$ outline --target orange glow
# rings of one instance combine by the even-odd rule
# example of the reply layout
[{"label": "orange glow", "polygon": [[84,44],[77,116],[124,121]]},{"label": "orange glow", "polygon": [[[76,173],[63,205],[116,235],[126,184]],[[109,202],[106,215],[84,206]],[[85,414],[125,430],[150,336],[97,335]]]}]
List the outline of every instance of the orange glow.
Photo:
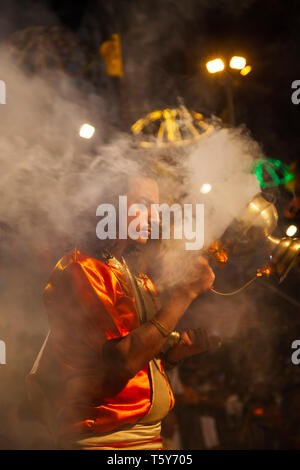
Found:
[{"label": "orange glow", "polygon": [[252,68],[250,65],[246,65],[245,67],[240,70],[240,74],[243,76],[245,76],[249,74],[251,72]]},{"label": "orange glow", "polygon": [[224,247],[221,247],[221,244],[219,240],[217,240],[211,245],[209,249],[209,253],[211,253],[214,258],[216,262],[217,266],[223,268],[227,262],[228,260],[228,255]]},{"label": "orange glow", "polygon": [[268,264],[266,265],[265,265],[260,269],[257,271],[257,277],[261,277],[263,274],[267,276],[268,278],[272,272],[272,267]]},{"label": "orange glow", "polygon": [[254,413],[255,416],[262,416],[264,414],[264,410],[261,408],[256,408],[253,413]]}]

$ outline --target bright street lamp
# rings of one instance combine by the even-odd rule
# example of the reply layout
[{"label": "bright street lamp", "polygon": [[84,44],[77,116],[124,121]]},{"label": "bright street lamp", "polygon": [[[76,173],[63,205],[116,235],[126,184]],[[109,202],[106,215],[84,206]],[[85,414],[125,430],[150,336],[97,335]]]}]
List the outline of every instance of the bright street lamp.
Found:
[{"label": "bright street lamp", "polygon": [[232,69],[242,70],[246,65],[246,60],[244,57],[234,56],[233,56],[230,61],[230,64],[229,64]]},{"label": "bright street lamp", "polygon": [[225,66],[223,60],[219,58],[217,58],[206,63],[207,70],[211,73],[216,73],[221,71],[224,70]]},{"label": "bright street lamp", "polygon": [[[225,69],[224,61],[220,57],[209,61],[206,63],[206,67],[209,73],[214,74],[218,72],[225,71],[224,84],[226,93],[227,101],[227,106],[229,118],[229,122],[233,127],[235,124],[235,113],[233,97],[233,80],[231,75],[228,70]],[[242,76],[246,76],[252,69],[251,65],[246,65],[246,58],[239,56],[234,56],[230,58],[229,67],[232,69],[239,70]]]}]

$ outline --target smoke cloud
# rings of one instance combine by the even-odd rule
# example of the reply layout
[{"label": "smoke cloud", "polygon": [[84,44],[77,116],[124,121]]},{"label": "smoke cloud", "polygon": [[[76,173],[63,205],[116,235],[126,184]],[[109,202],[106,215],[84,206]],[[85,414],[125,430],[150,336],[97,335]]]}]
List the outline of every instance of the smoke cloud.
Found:
[{"label": "smoke cloud", "polygon": [[[243,128],[233,130],[222,128],[216,120],[213,133],[191,146],[176,149],[146,151],[139,148],[128,134],[121,132],[113,126],[109,99],[86,90],[85,86],[78,88],[70,78],[55,70],[45,76],[25,73],[7,53],[3,47],[0,54],[0,79],[6,82],[6,105],[1,105],[0,124],[0,238],[0,264],[1,290],[0,339],[5,341],[7,346],[7,365],[1,369],[1,396],[0,412],[1,428],[7,431],[0,439],[4,447],[36,447],[46,445],[37,438],[44,434],[25,412],[27,406],[19,392],[24,389],[24,376],[30,369],[47,331],[47,321],[42,302],[42,291],[48,276],[56,261],[85,236],[84,214],[95,214],[98,204],[110,201],[112,191],[117,194],[126,177],[141,171],[145,163],[155,171],[161,188],[161,202],[203,203],[205,207],[205,249],[220,236],[259,190],[258,182],[250,170],[253,160],[262,154],[260,148]],[[256,318],[255,298],[245,294],[242,301],[236,300],[226,303],[207,294],[194,304],[180,327],[206,325],[230,339],[249,324],[244,318]],[[147,113],[155,107],[148,88],[135,84],[149,83],[149,74],[153,72],[153,54],[139,69],[140,75],[136,75],[138,57],[134,46],[143,33],[143,45],[152,45],[154,23],[150,24],[145,34],[143,28],[147,11],[138,18],[137,27],[127,35],[127,54],[126,73],[134,77],[127,87],[137,87],[135,97],[128,112],[135,116],[140,98]],[[160,250],[160,271],[155,273],[162,287],[175,285],[190,275],[191,258],[195,254],[185,252],[183,244],[164,241]],[[183,9],[176,3],[179,10],[161,18],[159,31],[163,32],[167,21],[167,30],[180,28]],[[82,140],[78,135],[80,127],[85,121],[96,126],[95,143]],[[203,184],[211,184],[211,191],[203,195],[200,190]],[[167,106],[161,93],[155,104]],[[165,82],[169,92],[172,88],[172,81],[168,76]],[[180,41],[180,37],[173,36],[172,44],[175,48]],[[160,45],[154,43],[153,52],[158,53]],[[165,41],[165,52],[171,44]],[[162,84],[162,75],[158,74]]]}]

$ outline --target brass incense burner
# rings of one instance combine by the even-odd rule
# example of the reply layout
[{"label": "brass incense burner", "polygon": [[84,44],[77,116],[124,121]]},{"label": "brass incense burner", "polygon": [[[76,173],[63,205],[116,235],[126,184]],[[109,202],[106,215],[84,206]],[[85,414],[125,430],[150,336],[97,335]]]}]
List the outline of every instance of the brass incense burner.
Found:
[{"label": "brass incense burner", "polygon": [[258,275],[274,273],[281,283],[295,263],[300,251],[300,239],[296,238],[277,238],[271,235],[277,225],[278,219],[278,214],[274,204],[266,200],[261,194],[257,194],[249,203],[239,218],[234,221],[225,232],[220,241],[214,243],[209,250],[214,257],[219,266],[226,263],[228,254],[236,255],[250,253],[254,251],[260,246],[264,246],[269,256],[269,263],[260,270],[258,270]]}]

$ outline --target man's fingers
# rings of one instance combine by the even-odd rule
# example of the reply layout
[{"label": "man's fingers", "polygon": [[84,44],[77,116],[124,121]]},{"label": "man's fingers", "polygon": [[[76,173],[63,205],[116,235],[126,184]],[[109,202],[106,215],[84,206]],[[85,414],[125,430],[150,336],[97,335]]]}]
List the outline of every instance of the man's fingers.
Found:
[{"label": "man's fingers", "polygon": [[203,351],[207,351],[211,349],[219,349],[221,346],[221,340],[219,336],[210,334],[205,328],[200,328],[194,329],[190,329],[182,332],[181,335],[180,344],[190,347],[195,347],[199,352]]},{"label": "man's fingers", "polygon": [[197,345],[201,346],[204,348],[208,348],[209,346],[209,344],[207,332],[204,328],[198,328],[194,330],[195,334],[196,340]]},{"label": "man's fingers", "polygon": [[198,328],[194,330],[193,330],[195,341],[194,339],[194,344],[200,347],[203,347],[203,349],[217,349],[222,346],[221,345],[221,338],[217,335],[213,335],[208,332],[205,328]]}]

